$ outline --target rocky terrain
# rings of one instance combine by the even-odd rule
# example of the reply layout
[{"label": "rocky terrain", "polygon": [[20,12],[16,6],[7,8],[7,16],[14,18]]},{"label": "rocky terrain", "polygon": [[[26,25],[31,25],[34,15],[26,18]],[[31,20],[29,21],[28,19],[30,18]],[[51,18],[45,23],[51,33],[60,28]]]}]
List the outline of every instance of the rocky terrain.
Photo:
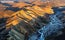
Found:
[{"label": "rocky terrain", "polygon": [[[60,11],[62,11],[62,13],[65,13],[65,7],[61,7],[61,6],[65,6],[65,1],[64,0],[5,0],[5,1],[18,1],[18,2],[14,2],[14,3],[0,3],[0,23],[2,23],[5,22],[5,25],[6,25],[6,22],[7,20],[3,19],[6,18],[6,19],[11,16],[12,14],[15,14],[17,11],[18,13],[22,11],[19,11],[22,10],[22,9],[27,7],[29,9],[32,10],[32,8],[30,9],[30,7],[32,7],[33,6],[33,8],[38,8],[35,10],[34,11],[36,11],[36,13],[42,13],[42,11],[41,12],[39,12],[41,9],[39,9],[40,6],[43,9],[44,12],[48,13],[49,12],[53,10],[50,9],[50,11],[49,10],[48,8],[53,8],[54,9],[54,13],[58,12],[58,11],[60,12]],[[28,24],[23,26],[27,26],[28,25],[29,26],[29,24],[31,24],[30,22],[29,24],[26,23],[24,21],[22,21],[23,23]],[[65,26],[65,19],[64,19],[65,17],[63,17],[62,21],[64,23]],[[5,35],[8,34],[8,31],[7,30],[9,30],[8,28],[6,31],[2,32],[3,33],[6,32],[6,34]],[[26,30],[31,30],[32,28],[31,27],[28,27],[29,29],[26,28],[26,30],[25,30],[26,31]],[[44,18],[45,18],[45,20],[48,20],[48,16],[47,17],[45,16]],[[13,24],[16,24],[17,23],[17,20],[14,21]],[[38,24],[36,24],[32,26],[40,26]],[[18,18],[16,16],[13,18],[14,19]],[[63,37],[63,35],[65,35],[64,33],[65,33],[65,31],[63,31],[64,32],[63,35],[61,35]],[[12,19],[8,19],[9,21],[8,22]],[[3,1],[3,0],[0,0],[0,1]],[[43,18],[40,18],[40,19],[43,19]],[[24,30],[24,28],[21,29]],[[26,35],[29,35],[26,33]],[[50,15],[51,13],[49,13]],[[60,17],[61,15],[59,15]],[[1,22],[2,20],[3,22]],[[18,26],[18,25],[15,25]],[[5,28],[4,29],[2,28],[4,30]],[[34,5],[36,5],[34,6]],[[57,9],[57,8],[59,8]],[[47,10],[45,11],[45,10]],[[1,18],[3,18],[1,19]],[[17,28],[19,30],[18,28]],[[7,37],[5,36],[5,37]],[[39,6],[39,7],[38,6]],[[37,9],[38,9],[38,10]],[[48,9],[48,10],[47,9]],[[37,11],[36,10],[37,10]],[[58,11],[57,10],[58,10]],[[60,18],[61,19],[61,18]],[[4,20],[5,20],[5,21]],[[37,21],[38,22],[38,21]],[[21,23],[20,23],[21,24]],[[12,30],[13,31],[13,30]],[[16,30],[15,30],[16,31]],[[6,31],[7,31],[7,32]],[[18,32],[19,33],[19,32]],[[3,36],[4,37],[4,36]],[[1,38],[1,37],[0,38]],[[54,39],[53,40],[54,40]]]}]

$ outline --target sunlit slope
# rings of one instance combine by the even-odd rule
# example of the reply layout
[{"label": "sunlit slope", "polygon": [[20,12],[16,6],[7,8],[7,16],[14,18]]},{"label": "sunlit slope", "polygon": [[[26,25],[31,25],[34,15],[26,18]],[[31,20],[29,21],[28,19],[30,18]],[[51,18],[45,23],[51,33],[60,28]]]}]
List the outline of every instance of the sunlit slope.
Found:
[{"label": "sunlit slope", "polygon": [[12,24],[12,25],[16,25],[22,20],[26,21],[24,22],[30,22],[33,18],[35,20],[38,16],[42,16],[41,17],[45,15],[46,14],[53,14],[54,13],[52,9],[50,8],[52,7],[46,7],[42,8],[38,6],[34,6],[30,7],[26,7],[23,9],[17,12],[16,12],[9,16],[9,18],[7,22],[7,25],[5,26]]}]

